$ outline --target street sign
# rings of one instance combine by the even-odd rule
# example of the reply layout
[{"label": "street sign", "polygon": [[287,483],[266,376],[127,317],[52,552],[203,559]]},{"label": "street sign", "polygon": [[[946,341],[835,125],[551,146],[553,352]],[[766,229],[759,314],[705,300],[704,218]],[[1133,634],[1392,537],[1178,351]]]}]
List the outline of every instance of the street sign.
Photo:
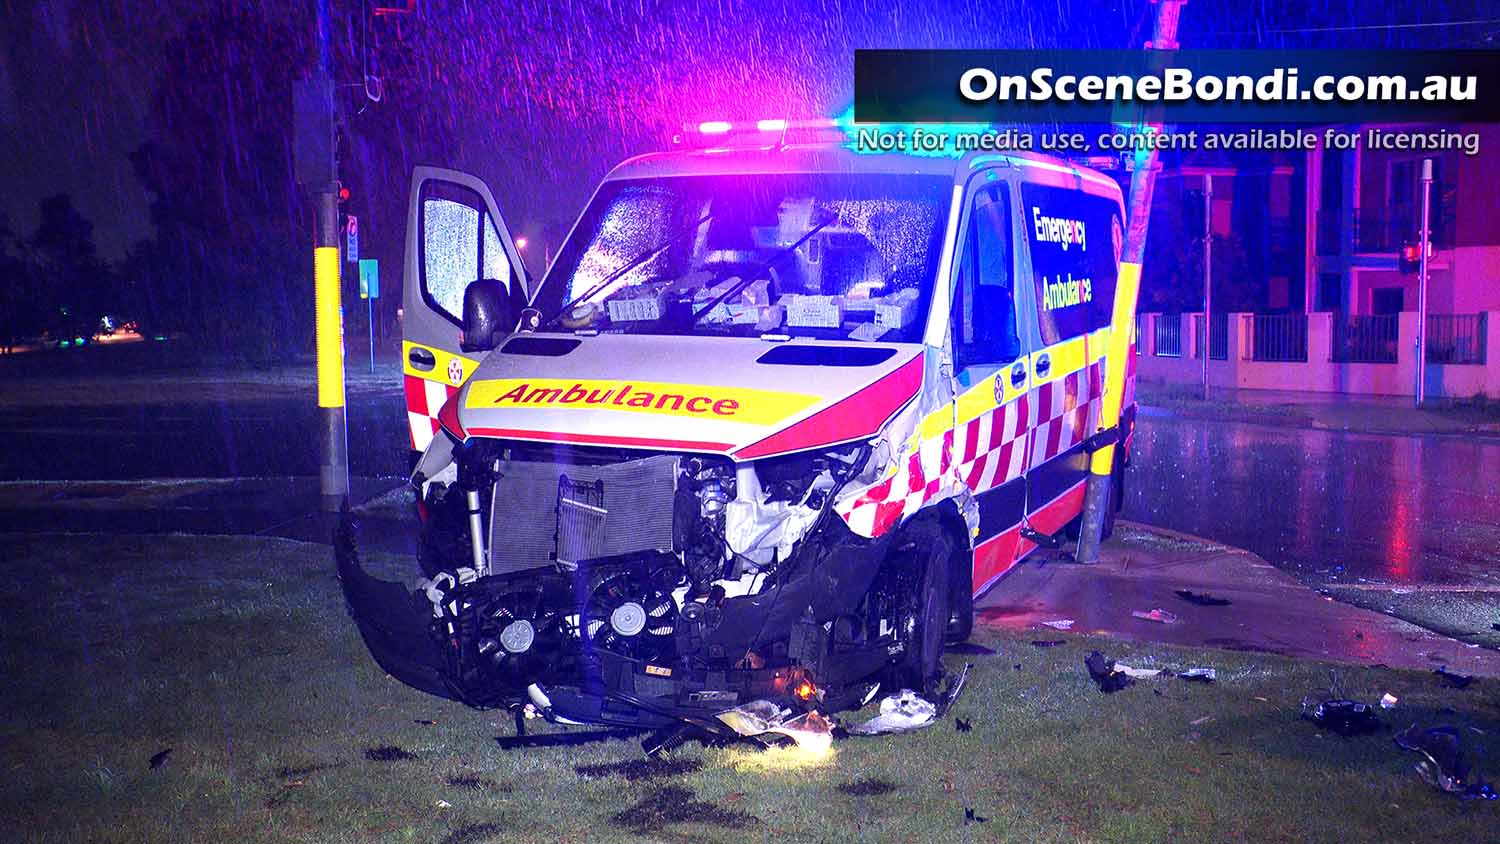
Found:
[{"label": "street sign", "polygon": [[359,291],[361,299],[377,299],[379,295],[378,259],[362,259],[358,261],[359,275]]},{"label": "street sign", "polygon": [[359,242],[358,221],[356,215],[348,215],[346,225],[346,248],[345,252],[346,260],[350,263],[359,263],[358,246]]}]

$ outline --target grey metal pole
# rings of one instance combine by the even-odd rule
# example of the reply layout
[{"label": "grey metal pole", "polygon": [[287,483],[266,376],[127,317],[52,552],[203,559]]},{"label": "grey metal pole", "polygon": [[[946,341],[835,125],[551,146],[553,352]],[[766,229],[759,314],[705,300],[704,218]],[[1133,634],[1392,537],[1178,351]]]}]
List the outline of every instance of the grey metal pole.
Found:
[{"label": "grey metal pole", "polygon": [[1211,320],[1212,301],[1211,290],[1212,232],[1213,182],[1211,174],[1205,174],[1204,180],[1204,326],[1202,369],[1202,397],[1206,402],[1209,397],[1209,361],[1211,354],[1212,325]]},{"label": "grey metal pole", "polygon": [[[320,414],[320,488],[322,509],[331,512],[340,511],[349,501],[349,483],[344,371],[344,343],[342,320],[337,194],[338,190],[336,144],[330,141],[329,182],[316,187],[317,219],[315,246],[315,288],[318,353],[317,373]],[[330,79],[328,50],[329,28],[328,0],[315,0],[316,28],[314,49],[318,73],[323,80]],[[328,126],[335,126],[336,115],[330,113]],[[329,109],[335,109],[334,101],[329,98]]]},{"label": "grey metal pole", "polygon": [[1427,295],[1429,276],[1430,230],[1430,203],[1432,183],[1432,159],[1425,158],[1422,165],[1422,201],[1418,305],[1418,313],[1416,335],[1416,406],[1420,408],[1425,400],[1425,394]]}]

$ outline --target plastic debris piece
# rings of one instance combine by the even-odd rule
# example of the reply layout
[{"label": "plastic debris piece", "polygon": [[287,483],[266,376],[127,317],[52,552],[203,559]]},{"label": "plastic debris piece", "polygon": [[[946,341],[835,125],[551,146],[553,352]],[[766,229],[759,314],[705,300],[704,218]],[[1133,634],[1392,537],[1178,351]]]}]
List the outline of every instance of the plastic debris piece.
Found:
[{"label": "plastic debris piece", "polygon": [[1213,716],[1203,716],[1190,722],[1190,726],[1200,726],[1210,722],[1213,720]]},{"label": "plastic debris piece", "polygon": [[437,724],[437,721],[428,719],[413,719],[413,723],[420,725],[429,726],[433,726]]},{"label": "plastic debris piece", "polygon": [[1111,694],[1133,685],[1134,681],[1128,674],[1115,670],[1115,663],[1098,652],[1093,650],[1085,659],[1085,665],[1092,679],[1103,693]]},{"label": "plastic debris piece", "polygon": [[831,746],[833,735],[833,724],[814,709],[770,728],[767,732],[788,737],[801,749],[824,754]]},{"label": "plastic debris piece", "polygon": [[903,689],[896,694],[883,698],[879,705],[880,713],[865,722],[847,728],[847,732],[853,735],[879,735],[909,732],[929,726],[937,717],[937,705],[909,689]]},{"label": "plastic debris piece", "polygon": [[755,700],[716,714],[717,719],[728,726],[740,735],[748,737],[763,734],[784,723],[790,718],[791,710],[779,707],[773,702],[765,700]]},{"label": "plastic debris piece", "polygon": [[446,809],[451,808],[451,804],[447,801],[442,799],[438,799],[433,804],[435,808],[442,809]]},{"label": "plastic debris piece", "polygon": [[1395,696],[1387,692],[1384,694],[1379,702],[1380,708],[1388,710],[1394,708],[1397,704],[1399,699]]},{"label": "plastic debris piece", "polygon": [[966,663],[963,669],[957,674],[949,678],[936,703],[936,718],[945,717],[947,713],[957,701],[966,685],[969,674],[973,665]]},{"label": "plastic debris piece", "polygon": [[977,815],[973,809],[966,806],[964,810],[965,814],[964,822],[966,826],[972,823],[985,823],[989,821],[988,817]]},{"label": "plastic debris piece", "polygon": [[171,753],[173,752],[174,748],[168,747],[151,756],[149,760],[149,770],[155,770],[160,769],[166,762]]},{"label": "plastic debris piece", "polygon": [[1066,640],[1032,640],[1031,644],[1036,647],[1043,648],[1059,646],[1066,644]]},{"label": "plastic debris piece", "polygon": [[956,717],[954,720],[956,732],[968,732],[972,731],[972,723],[966,719]]},{"label": "plastic debris piece", "polygon": [[1191,682],[1211,683],[1216,681],[1216,669],[1210,667],[1208,668],[1191,668],[1177,674],[1182,679]]},{"label": "plastic debris piece", "polygon": [[1148,679],[1156,677],[1163,673],[1163,669],[1147,669],[1137,668],[1118,662],[1114,662],[1113,665],[1114,670],[1121,672],[1134,679]]},{"label": "plastic debris piece", "polygon": [[1383,724],[1370,706],[1361,702],[1345,699],[1320,700],[1310,697],[1303,700],[1301,715],[1321,727],[1345,737],[1351,737],[1374,732],[1382,728]]},{"label": "plastic debris piece", "polygon": [[1481,778],[1464,747],[1461,734],[1454,726],[1445,725],[1423,730],[1414,722],[1409,728],[1397,734],[1393,739],[1402,749],[1421,754],[1423,759],[1414,767],[1424,781],[1436,788],[1464,799],[1480,799],[1493,800],[1497,798],[1495,790]]},{"label": "plastic debris piece", "polygon": [[1073,619],[1059,619],[1040,622],[1045,626],[1055,629],[1065,631],[1070,630],[1075,622]]},{"label": "plastic debris piece", "polygon": [[1190,590],[1184,589],[1175,590],[1175,594],[1180,598],[1191,603],[1202,606],[1226,606],[1231,604],[1231,601],[1204,593],[1196,593]]},{"label": "plastic debris piece", "polygon": [[1131,613],[1134,618],[1166,624],[1176,623],[1178,617],[1169,611],[1161,608],[1155,608],[1149,611],[1142,611],[1138,610]]},{"label": "plastic debris piece", "polygon": [[1446,666],[1441,666],[1433,672],[1448,686],[1457,689],[1466,689],[1472,682],[1473,678],[1469,675],[1463,675],[1448,671]]}]

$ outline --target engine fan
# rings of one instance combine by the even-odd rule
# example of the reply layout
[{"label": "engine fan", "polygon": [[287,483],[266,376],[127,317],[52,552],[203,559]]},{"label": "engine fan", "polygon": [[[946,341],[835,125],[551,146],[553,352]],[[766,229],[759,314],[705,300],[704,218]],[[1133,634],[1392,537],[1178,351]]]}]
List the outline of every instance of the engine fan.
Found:
[{"label": "engine fan", "polygon": [[477,649],[480,655],[504,675],[530,682],[554,663],[567,638],[566,624],[560,606],[551,606],[540,590],[522,590],[503,593],[485,602],[480,621],[482,634],[477,641]]},{"label": "engine fan", "polygon": [[675,653],[674,638],[679,614],[664,574],[650,575],[638,569],[619,569],[596,576],[582,617],[589,638],[596,647],[633,659],[651,662],[669,661]]}]

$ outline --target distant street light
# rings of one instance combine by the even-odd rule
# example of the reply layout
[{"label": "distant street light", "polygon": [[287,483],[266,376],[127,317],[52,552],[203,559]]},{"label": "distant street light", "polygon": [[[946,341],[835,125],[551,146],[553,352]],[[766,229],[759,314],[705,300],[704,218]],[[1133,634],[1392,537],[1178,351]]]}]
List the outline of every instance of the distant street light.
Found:
[{"label": "distant street light", "polygon": [[526,237],[517,237],[514,241],[515,246],[518,251],[524,251],[529,243]]}]

